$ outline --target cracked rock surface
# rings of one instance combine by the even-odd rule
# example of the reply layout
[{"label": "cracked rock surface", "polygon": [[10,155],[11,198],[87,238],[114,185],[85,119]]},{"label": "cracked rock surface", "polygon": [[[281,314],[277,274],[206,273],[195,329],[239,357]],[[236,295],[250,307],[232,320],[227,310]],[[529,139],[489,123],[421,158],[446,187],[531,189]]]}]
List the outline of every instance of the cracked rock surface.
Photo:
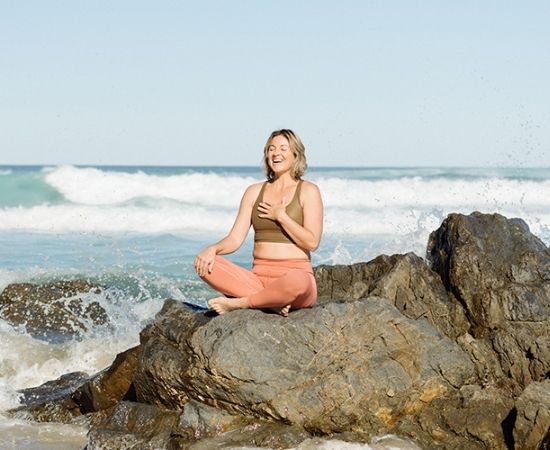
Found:
[{"label": "cracked rock surface", "polygon": [[183,305],[174,301],[166,303],[152,327],[144,344],[144,359],[136,377],[139,401],[171,408],[182,408],[190,398],[231,412],[304,427],[309,432],[324,434],[354,429],[374,435],[399,428],[400,421],[405,417],[411,420],[438,399],[445,398],[462,386],[475,380],[475,367],[458,345],[440,333],[427,322],[408,319],[384,299],[370,297],[356,302],[331,303],[313,309],[293,312],[289,319],[252,310],[240,311],[214,318],[206,323],[193,323],[194,333],[173,334],[166,327],[189,314]]}]

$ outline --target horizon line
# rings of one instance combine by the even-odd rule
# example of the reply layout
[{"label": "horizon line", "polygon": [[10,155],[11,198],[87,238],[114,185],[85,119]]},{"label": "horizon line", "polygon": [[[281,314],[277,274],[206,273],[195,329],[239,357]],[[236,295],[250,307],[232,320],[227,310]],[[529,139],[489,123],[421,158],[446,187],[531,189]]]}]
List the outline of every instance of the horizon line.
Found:
[{"label": "horizon line", "polygon": [[[1,163],[0,167],[59,167],[68,166],[84,168],[182,168],[227,168],[240,169],[261,169],[262,165],[218,165],[214,164],[196,165],[168,165],[162,164],[158,165],[138,164],[73,164],[69,163],[49,164],[7,164]],[[474,166],[460,165],[405,165],[401,166],[393,165],[350,166],[330,165],[311,165],[307,169],[346,169],[350,170],[373,169],[438,169],[443,168],[466,169],[550,169],[550,166],[529,166],[507,165],[478,165]]]}]

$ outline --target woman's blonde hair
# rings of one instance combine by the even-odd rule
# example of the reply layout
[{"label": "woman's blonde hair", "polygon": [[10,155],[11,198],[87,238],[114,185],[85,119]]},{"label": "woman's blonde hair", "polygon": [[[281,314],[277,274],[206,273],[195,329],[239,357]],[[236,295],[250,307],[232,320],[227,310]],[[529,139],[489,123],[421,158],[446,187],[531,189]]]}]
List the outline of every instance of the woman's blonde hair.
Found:
[{"label": "woman's blonde hair", "polygon": [[291,151],[293,152],[295,159],[291,172],[294,179],[298,180],[303,176],[307,168],[307,163],[305,153],[305,147],[298,136],[291,129],[283,129],[279,130],[273,131],[268,139],[264,148],[263,168],[268,180],[272,180],[275,174],[269,166],[268,157],[268,150],[273,139],[278,136],[284,136],[289,142]]}]

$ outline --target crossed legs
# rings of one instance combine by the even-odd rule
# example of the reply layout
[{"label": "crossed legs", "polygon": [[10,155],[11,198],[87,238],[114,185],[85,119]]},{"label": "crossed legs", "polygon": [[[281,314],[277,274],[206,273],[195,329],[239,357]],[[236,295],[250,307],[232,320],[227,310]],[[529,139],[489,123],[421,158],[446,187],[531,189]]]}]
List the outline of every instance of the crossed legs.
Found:
[{"label": "crossed legs", "polygon": [[208,303],[210,307],[220,314],[236,309],[251,308],[270,308],[275,309],[286,316],[290,308],[302,308],[312,306],[316,302],[317,291],[314,277],[308,261],[274,261],[256,260],[253,271],[249,271],[217,255],[212,272],[201,277],[206,283],[226,296],[211,299]]}]

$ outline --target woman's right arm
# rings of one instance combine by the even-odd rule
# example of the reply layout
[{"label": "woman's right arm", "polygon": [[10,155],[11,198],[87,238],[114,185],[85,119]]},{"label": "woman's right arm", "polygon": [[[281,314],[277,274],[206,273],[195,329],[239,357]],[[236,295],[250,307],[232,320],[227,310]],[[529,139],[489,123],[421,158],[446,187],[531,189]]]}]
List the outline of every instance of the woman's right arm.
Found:
[{"label": "woman's right arm", "polygon": [[215,261],[215,256],[218,254],[222,255],[231,253],[239,249],[246,238],[251,225],[251,217],[253,206],[261,188],[261,184],[256,184],[248,187],[242,198],[237,216],[232,228],[228,234],[221,240],[205,248],[197,255],[194,265],[199,276],[212,272]]}]

